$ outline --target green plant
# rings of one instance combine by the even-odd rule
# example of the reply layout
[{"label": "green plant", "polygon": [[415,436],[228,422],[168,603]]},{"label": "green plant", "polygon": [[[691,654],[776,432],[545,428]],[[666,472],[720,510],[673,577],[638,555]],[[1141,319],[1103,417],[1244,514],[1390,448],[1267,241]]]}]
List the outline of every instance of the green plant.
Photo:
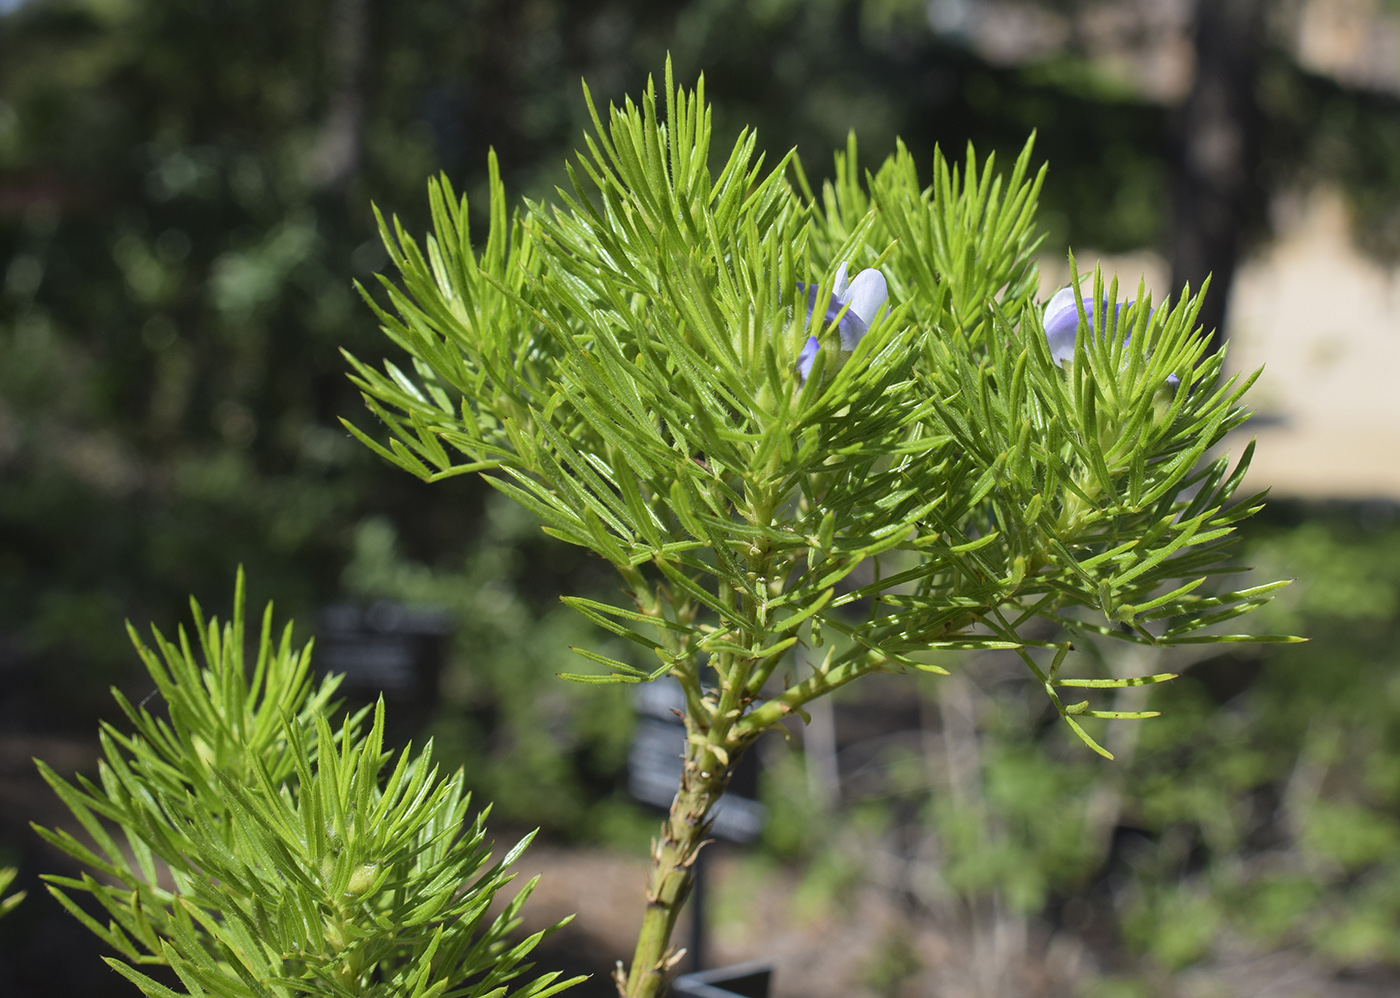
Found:
[{"label": "green plant", "polygon": [[[739,754],[810,701],[865,675],[890,670],[945,671],[928,657],[941,649],[1009,649],[1021,657],[1070,728],[1101,754],[1088,719],[1149,715],[1065,701],[1060,691],[1117,689],[1173,677],[1067,678],[1060,675],[1076,632],[1153,645],[1270,639],[1211,629],[1264,603],[1281,582],[1226,592],[1232,530],[1260,504],[1233,498],[1249,460],[1200,462],[1208,449],[1245,420],[1244,382],[1227,378],[1196,322],[1199,294],[1155,310],[1140,287],[1136,306],[1107,310],[1092,331],[1084,302],[1117,302],[1117,279],[1074,297],[1080,320],[1071,358],[1052,358],[1036,303],[1034,210],[1043,172],[1031,176],[1029,142],[1006,179],[970,151],[962,169],[937,156],[928,188],[902,145],[875,174],[857,175],[854,138],[819,197],[792,152],[766,172],[753,133],[743,131],[717,173],[710,172],[710,117],[701,81],[692,93],[674,86],[668,65],[665,91],[599,114],[559,202],[510,213],[493,163],[489,232],[480,253],[472,248],[467,205],[442,178],[429,184],[435,231],[421,248],[400,224],[383,223],[384,240],[402,283],[381,279],[387,307],[366,294],[390,340],[410,357],[409,369],[387,360],[382,371],[349,357],[369,409],[391,432],[387,446],[347,421],[350,431],[379,455],[428,481],[474,472],[536,513],[549,533],[597,552],[621,573],[631,606],[564,597],[585,618],[656,653],[652,669],[580,649],[604,673],[568,676],[583,683],[640,682],[673,675],[685,690],[688,750],[681,784],[656,848],[645,919],[630,969],[617,983],[630,998],[661,993],[677,957],[668,943],[712,814]],[[846,267],[877,270],[890,299],[845,294]],[[806,667],[787,653],[798,644],[827,650]]]},{"label": "green plant", "polygon": [[[177,994],[139,969],[142,965],[168,965],[192,996],[498,996],[532,966],[523,962],[545,932],[512,944],[507,940],[534,880],[493,915],[489,909],[529,836],[491,865],[482,810],[471,820],[461,772],[443,778],[431,761],[431,747],[394,753],[383,748],[384,708],[379,701],[368,733],[362,731],[363,710],[334,729],[328,723],[337,677],[313,682],[309,646],[294,649],[290,623],[275,639],[270,604],[263,618],[250,677],[245,667],[244,584],[239,572],[232,620],[222,627],[191,603],[202,666],[183,626],[173,643],[154,629],[154,651],[130,634],[167,710],[164,716],[113,691],[134,732],[103,723],[98,781],[79,776],[74,785],[40,762],[42,775],[82,824],[91,845],[66,830],[36,829],[44,838],[92,870],[79,877],[47,876],[54,898],[124,958],[106,961],[153,998]],[[552,973],[516,985],[510,996],[543,998],[577,982]],[[90,895],[110,918],[105,926],[73,899],[72,892]]]}]

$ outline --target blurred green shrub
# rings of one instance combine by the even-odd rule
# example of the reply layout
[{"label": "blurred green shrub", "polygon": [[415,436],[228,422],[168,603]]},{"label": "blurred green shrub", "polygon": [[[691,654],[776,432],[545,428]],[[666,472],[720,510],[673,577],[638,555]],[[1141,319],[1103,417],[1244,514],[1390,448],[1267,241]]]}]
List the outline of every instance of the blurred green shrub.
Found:
[{"label": "blurred green shrub", "polygon": [[[1293,574],[1300,580],[1260,616],[1259,627],[1285,627],[1312,638],[1308,644],[1273,648],[1247,668],[1259,670],[1243,690],[1212,688],[1214,670],[1239,670],[1239,662],[1201,662],[1176,687],[1153,694],[1166,723],[1145,733],[1129,783],[1139,785],[1128,814],[1158,837],[1157,867],[1144,877],[1140,899],[1129,904],[1130,919],[1170,882],[1188,881],[1232,936],[1262,947],[1300,944],[1337,968],[1400,963],[1400,618],[1400,531],[1395,524],[1361,526],[1354,511],[1323,510],[1295,525],[1255,528],[1248,557],[1261,573]],[[1200,921],[1199,912],[1164,910],[1156,920],[1158,931],[1176,932],[1181,924]],[[1189,844],[1171,853],[1160,846],[1172,840]]]}]

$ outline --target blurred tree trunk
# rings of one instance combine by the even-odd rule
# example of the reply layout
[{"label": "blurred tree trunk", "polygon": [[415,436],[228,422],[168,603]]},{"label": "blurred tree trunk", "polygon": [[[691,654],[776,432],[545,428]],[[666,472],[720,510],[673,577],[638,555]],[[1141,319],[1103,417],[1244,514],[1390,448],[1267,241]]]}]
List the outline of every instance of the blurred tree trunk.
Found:
[{"label": "blurred tree trunk", "polygon": [[1263,209],[1259,180],[1262,116],[1255,92],[1263,46],[1265,0],[1197,0],[1194,32],[1195,78],[1190,94],[1175,118],[1171,147],[1172,193],[1173,200],[1170,242],[1171,286],[1178,289],[1188,281],[1194,291],[1211,274],[1212,286],[1197,321],[1211,332],[1211,350],[1219,349],[1228,296],[1246,230]]},{"label": "blurred tree trunk", "polygon": [[364,91],[369,49],[368,40],[369,0],[333,0],[327,34],[328,45],[327,62],[332,88],[321,132],[307,165],[307,180],[313,187],[321,189],[342,189],[358,172],[363,141]]}]

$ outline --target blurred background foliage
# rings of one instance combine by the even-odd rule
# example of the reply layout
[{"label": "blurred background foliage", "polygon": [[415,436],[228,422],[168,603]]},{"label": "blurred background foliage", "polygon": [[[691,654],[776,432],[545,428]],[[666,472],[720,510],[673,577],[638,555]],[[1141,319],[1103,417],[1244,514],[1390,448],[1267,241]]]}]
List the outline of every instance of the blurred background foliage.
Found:
[{"label": "blurred background foliage", "polygon": [[[862,732],[852,715],[843,736],[837,707],[841,807],[828,813],[795,753],[765,772],[769,851],[804,864],[816,895],[837,899],[872,879],[905,900],[909,910],[962,919],[1002,966],[984,969],[992,993],[1015,993],[1022,954],[991,943],[1008,932],[1022,940],[1035,925],[1069,933],[1094,952],[1106,976],[1096,994],[1176,994],[1171,975],[1194,965],[1213,965],[1291,948],[1308,954],[1324,977],[1338,973],[1393,983],[1400,958],[1400,533],[1387,507],[1309,507],[1283,502],[1250,533],[1245,554],[1259,573],[1292,572],[1299,579],[1253,626],[1309,635],[1308,644],[1194,660],[1128,648],[1079,648],[1117,676],[1180,669],[1182,678],[1150,693],[1159,719],[1106,731],[1117,762],[1100,766],[1061,734],[1013,660],[984,656],[934,684],[895,676],[873,698],[893,712],[917,703],[916,718],[895,734]],[[1141,690],[1126,695],[1122,707],[1138,710],[1148,701]]]},{"label": "blurred background foliage", "polygon": [[[527,516],[466,478],[428,488],[381,464],[335,423],[360,409],[337,348],[373,356],[380,337],[353,289],[386,263],[372,228],[371,203],[425,228],[424,178],[439,170],[483,205],[487,147],[496,148],[511,193],[547,198],[585,127],[580,77],[602,102],[637,92],[670,51],[682,80],[704,71],[721,137],[752,123],[771,156],[795,145],[815,180],[854,127],[865,155],[881,159],[899,135],[924,164],[934,149],[1015,152],[1031,130],[1051,167],[1041,204],[1048,247],[1162,251],[1179,282],[1204,276],[1188,247],[1193,232],[1235,259],[1267,234],[1273,197],[1324,180],[1350,195],[1359,245],[1386,262],[1400,258],[1400,121],[1395,92],[1316,71],[1288,39],[1304,2],[1171,3],[1190,76],[1156,84],[1123,68],[1128,47],[1093,30],[1096,10],[1153,11],[1154,4],[948,0],[224,0],[0,0],[0,743],[0,866],[17,860],[27,881],[39,868],[25,774],[37,739],[90,735],[113,682],[142,697],[121,621],[173,625],[188,595],[223,606],[235,564],[247,566],[254,602],[271,597],[309,631],[320,607],[337,600],[393,599],[446,606],[456,625],[430,732],[501,818],[573,840],[644,843],[651,820],[622,795],[631,708],[623,692],[561,685],[552,674],[577,667],[566,646],[599,640],[556,602],[558,593],[608,593],[602,565],[543,536]],[[820,894],[837,895],[892,856],[915,909],[968,911],[974,925],[1038,918],[1082,936],[1122,980],[1151,980],[1210,956],[1225,933],[1268,947],[1302,946],[1332,968],[1400,967],[1400,529],[1385,505],[1275,506],[1247,537],[1252,560],[1302,580],[1259,626],[1310,635],[1312,644],[1189,664],[1185,678],[1152,696],[1166,716],[1117,735],[1120,764],[1106,768],[1062,740],[1027,686],[997,659],[967,664],[952,682],[892,683],[874,694],[873,709],[895,733],[842,736],[838,786],[821,788],[795,748],[768,753],[769,854],[804,864]],[[34,893],[0,928],[0,990],[53,994],[111,986],[64,958],[71,945]],[[1220,181],[1192,173],[1203,130],[1222,120],[1237,131]],[[917,962],[897,939],[870,986],[888,994]],[[1019,50],[987,32],[994,9],[1009,8],[1027,27]],[[1217,118],[1201,113],[1204,82],[1225,89]],[[1219,325],[1232,267],[1216,261],[1216,306]],[[1239,64],[1247,75],[1211,77],[1212,67]]]}]

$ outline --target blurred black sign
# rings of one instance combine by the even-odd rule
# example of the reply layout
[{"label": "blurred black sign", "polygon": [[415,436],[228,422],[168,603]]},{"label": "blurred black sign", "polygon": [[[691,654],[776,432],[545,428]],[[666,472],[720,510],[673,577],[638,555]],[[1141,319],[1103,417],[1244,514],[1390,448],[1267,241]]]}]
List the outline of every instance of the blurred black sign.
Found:
[{"label": "blurred black sign", "polygon": [[[635,704],[638,716],[629,750],[629,792],[636,800],[668,810],[679,786],[684,764],[686,736],[683,720],[672,711],[685,711],[685,696],[680,684],[673,678],[668,677],[635,687]],[[752,841],[762,831],[764,807],[754,799],[757,793],[757,760],[755,752],[747,752],[739,761],[727,791],[713,811],[712,834],[740,844]]]},{"label": "blurred black sign", "polygon": [[450,618],[443,608],[434,606],[410,606],[382,600],[366,607],[345,604],[326,607],[320,615],[315,656],[318,672],[344,674],[340,692],[353,698],[373,698],[382,692],[386,701],[412,703],[434,698],[443,661],[444,639],[451,630]]},{"label": "blurred black sign", "polygon": [[688,998],[769,998],[773,966],[764,959],[710,970],[690,973],[679,977],[672,983],[670,991],[672,996]]}]

